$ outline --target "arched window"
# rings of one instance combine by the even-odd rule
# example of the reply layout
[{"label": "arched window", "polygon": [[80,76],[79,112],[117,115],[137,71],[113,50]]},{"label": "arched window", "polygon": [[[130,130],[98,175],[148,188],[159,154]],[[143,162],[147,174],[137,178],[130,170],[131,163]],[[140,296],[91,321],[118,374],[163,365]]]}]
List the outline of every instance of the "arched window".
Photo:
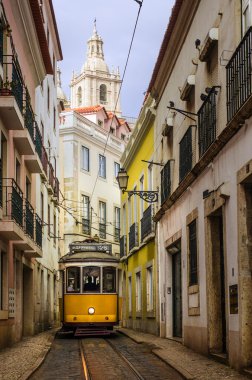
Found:
[{"label": "arched window", "polygon": [[77,91],[77,102],[78,106],[81,106],[82,100],[82,89],[80,86]]},{"label": "arched window", "polygon": [[106,85],[102,84],[100,87],[100,103],[103,103],[107,101],[107,90]]}]

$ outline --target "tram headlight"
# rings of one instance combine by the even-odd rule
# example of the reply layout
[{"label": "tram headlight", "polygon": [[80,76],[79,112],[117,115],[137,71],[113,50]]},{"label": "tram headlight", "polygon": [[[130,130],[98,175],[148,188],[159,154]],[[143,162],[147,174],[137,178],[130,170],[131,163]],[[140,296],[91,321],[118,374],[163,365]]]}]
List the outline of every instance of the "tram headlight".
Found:
[{"label": "tram headlight", "polygon": [[88,309],[88,313],[91,315],[93,315],[95,312],[95,308],[93,307],[89,307]]}]

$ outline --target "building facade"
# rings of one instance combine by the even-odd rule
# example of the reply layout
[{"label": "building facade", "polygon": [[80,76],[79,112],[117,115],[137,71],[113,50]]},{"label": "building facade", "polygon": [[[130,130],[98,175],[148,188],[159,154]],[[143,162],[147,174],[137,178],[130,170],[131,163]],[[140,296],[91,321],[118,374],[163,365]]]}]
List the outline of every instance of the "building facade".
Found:
[{"label": "building facade", "polygon": [[[57,137],[53,135],[53,125],[56,129],[58,110],[56,95],[56,88],[53,80],[55,73],[56,61],[62,59],[60,44],[51,0],[41,5],[36,1],[18,2],[1,1],[0,55],[0,74],[1,78],[0,99],[0,138],[1,142],[0,191],[0,348],[9,345],[19,340],[25,335],[30,335],[54,323],[56,319],[56,287],[50,287],[54,282],[56,269],[54,255],[58,253],[56,244],[45,242],[51,237],[44,225],[45,210],[51,208],[52,200],[58,197],[58,182],[56,176],[56,167],[52,167],[46,149],[45,137],[56,146]],[[55,228],[57,229],[58,211],[55,211]],[[45,112],[44,104],[49,104]],[[44,243],[47,251],[44,256]],[[41,281],[37,287],[39,276]],[[42,202],[42,192],[44,197]]]},{"label": "building facade", "polygon": [[120,78],[119,69],[113,70],[110,71],[104,59],[103,44],[102,38],[98,35],[95,23],[93,33],[87,44],[87,58],[81,69],[80,75],[74,73],[70,84],[71,92],[71,108],[95,106],[99,104],[105,107],[107,111],[114,112],[117,116],[121,116],[121,110],[119,94],[121,82]]},{"label": "building facade", "polygon": [[221,358],[237,369],[250,366],[252,362],[251,297],[252,292],[251,263],[251,163],[252,157],[250,143],[252,138],[251,125],[251,5],[249,1],[199,1],[189,2],[177,0],[168,25],[148,90],[155,99],[156,116],[155,143],[155,161],[164,163],[164,167],[156,171],[155,181],[160,187],[161,203],[154,219],[158,225],[160,318],[160,336],[182,339],[184,344],[200,352]]},{"label": "building facade", "polygon": [[[122,267],[121,278],[123,303],[122,312],[122,320],[123,326],[155,334],[159,334],[159,319],[157,273],[157,258],[155,241],[156,227],[153,221],[153,217],[156,211],[155,203],[148,203],[145,196],[133,195],[123,192],[122,199],[120,251]],[[126,149],[121,158],[121,166],[126,170],[129,177],[128,186],[128,190],[141,191],[154,191],[154,186],[153,182],[154,172],[153,158],[154,152],[154,123],[155,119],[154,100],[149,96],[142,109],[133,132],[127,145]]]},{"label": "building facade", "polygon": [[114,115],[107,113],[104,107],[98,106],[74,109],[67,109],[61,113],[60,136],[60,146],[61,180],[63,185],[64,201],[62,205],[62,225],[64,225],[64,246],[63,251],[67,254],[69,244],[74,241],[83,239],[97,235],[101,241],[107,241],[113,244],[113,254],[119,254],[120,220],[120,192],[116,179],[117,174],[120,167],[120,157],[124,150],[129,129],[126,122],[122,122]]}]

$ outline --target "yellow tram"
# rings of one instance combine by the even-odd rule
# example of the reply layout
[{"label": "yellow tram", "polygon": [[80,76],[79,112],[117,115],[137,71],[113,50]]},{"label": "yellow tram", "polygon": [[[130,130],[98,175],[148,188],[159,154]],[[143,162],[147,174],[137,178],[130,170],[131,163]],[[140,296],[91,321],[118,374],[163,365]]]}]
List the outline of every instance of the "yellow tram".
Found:
[{"label": "yellow tram", "polygon": [[103,335],[111,333],[113,326],[118,323],[118,264],[119,260],[112,254],[112,248],[111,244],[98,243],[92,240],[88,240],[81,242],[75,242],[69,245],[70,252],[61,258],[59,261],[60,270],[62,275],[62,299],[61,306],[62,328],[61,332],[72,332],[77,336],[98,334]]}]

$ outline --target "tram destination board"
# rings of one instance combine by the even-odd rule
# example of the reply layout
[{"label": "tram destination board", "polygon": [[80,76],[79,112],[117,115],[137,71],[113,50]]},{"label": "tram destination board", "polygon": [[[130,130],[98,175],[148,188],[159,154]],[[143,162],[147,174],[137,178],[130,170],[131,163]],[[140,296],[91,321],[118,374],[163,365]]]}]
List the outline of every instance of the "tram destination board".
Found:
[{"label": "tram destination board", "polygon": [[70,253],[81,252],[105,252],[111,254],[112,252],[112,246],[111,244],[93,243],[87,243],[83,242],[85,243],[74,243],[70,244],[69,249],[70,247]]}]

